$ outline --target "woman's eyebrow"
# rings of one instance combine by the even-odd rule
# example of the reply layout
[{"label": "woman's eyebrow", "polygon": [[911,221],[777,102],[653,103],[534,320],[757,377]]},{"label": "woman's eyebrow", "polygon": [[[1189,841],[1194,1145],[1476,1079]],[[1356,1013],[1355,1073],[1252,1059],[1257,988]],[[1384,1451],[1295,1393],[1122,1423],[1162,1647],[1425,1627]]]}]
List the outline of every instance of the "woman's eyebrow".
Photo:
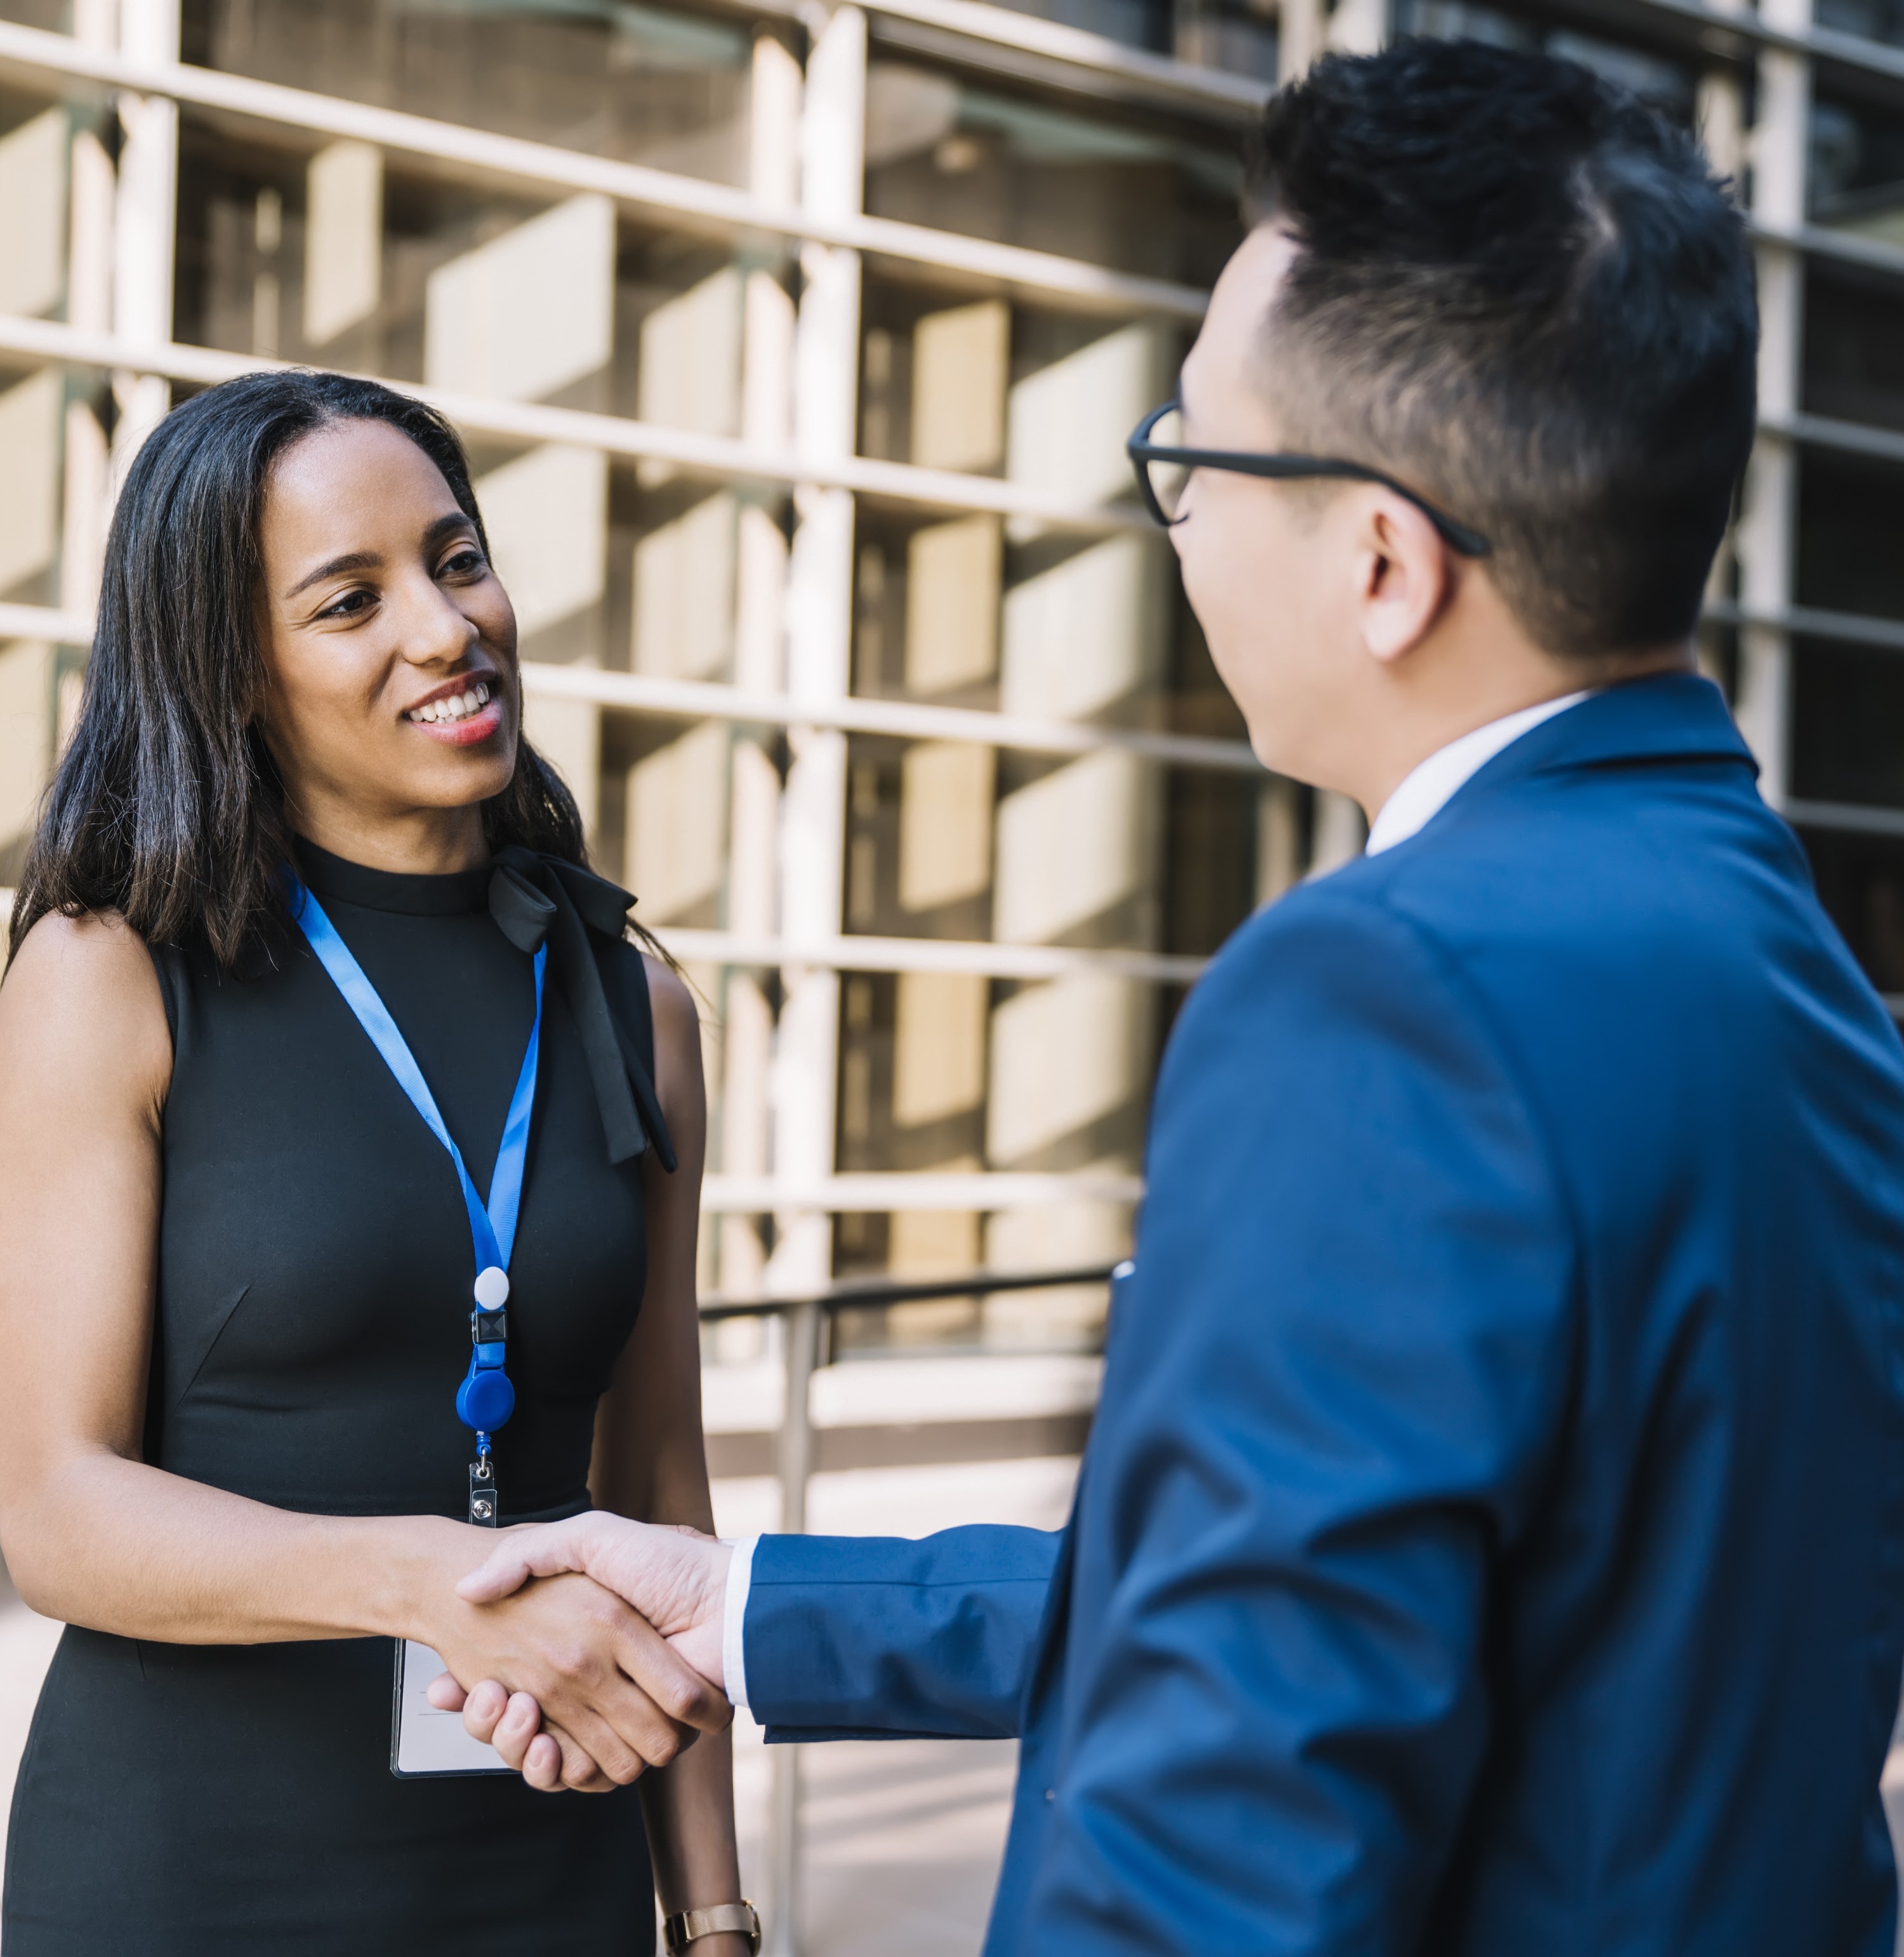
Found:
[{"label": "woman's eyebrow", "polygon": [[[385,560],[377,552],[361,551],[341,555],[315,568],[284,595],[293,599],[308,588],[333,576],[384,567]],[[463,531],[474,535],[474,523],[467,514],[459,510],[439,517],[428,526],[421,541],[425,551],[432,549],[451,533]]]},{"label": "woman's eyebrow", "polygon": [[384,560],[378,553],[366,552],[357,552],[343,555],[328,561],[312,571],[284,595],[293,599],[309,587],[331,577],[346,573],[383,567]]},{"label": "woman's eyebrow", "polygon": [[476,535],[476,525],[466,512],[458,510],[441,516],[429,526],[423,535],[422,545],[425,550],[432,549],[450,534],[459,531],[466,533],[473,537]]}]

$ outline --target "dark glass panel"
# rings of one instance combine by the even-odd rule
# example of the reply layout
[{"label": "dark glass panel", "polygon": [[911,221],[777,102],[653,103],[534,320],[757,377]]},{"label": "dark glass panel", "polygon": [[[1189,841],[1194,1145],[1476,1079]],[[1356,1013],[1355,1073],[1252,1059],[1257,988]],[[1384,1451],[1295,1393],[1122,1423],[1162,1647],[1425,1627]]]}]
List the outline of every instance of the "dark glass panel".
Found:
[{"label": "dark glass panel", "polygon": [[1904,839],[1808,829],[1801,833],[1821,901],[1875,987],[1890,996],[1904,995]]},{"label": "dark glass panel", "polygon": [[1801,799],[1904,807],[1904,653],[1816,640],[1799,640],[1794,643],[1792,792]]},{"label": "dark glass panel", "polygon": [[1803,405],[1807,413],[1904,430],[1904,286],[1894,280],[1821,265],[1814,267],[1807,280],[1804,339]]},{"label": "dark glass panel", "polygon": [[184,21],[186,59],[236,73],[596,154],[737,182],[744,174],[750,41],[746,28],[730,21],[610,0],[188,0]]},{"label": "dark glass panel", "polygon": [[1200,770],[1174,770],[1169,776],[1165,815],[1165,869],[1162,883],[1163,948],[1168,952],[1196,956],[1212,955],[1254,908],[1256,880],[1256,811],[1260,786],[1254,777]]},{"label": "dark glass panel", "polygon": [[1691,123],[1697,98],[1694,73],[1687,65],[1664,53],[1618,43],[1509,9],[1475,3],[1477,0],[1396,0],[1396,31],[1449,40],[1471,40],[1499,46],[1545,52],[1581,64],[1648,100],[1683,123]]},{"label": "dark glass panel", "polygon": [[1904,244],[1904,119],[1869,105],[1845,99],[1819,97],[1812,103],[1807,186],[1809,213],[1817,223],[1881,243]]},{"label": "dark glass panel", "polygon": [[[181,342],[382,375],[397,381],[425,381],[427,296],[432,273],[543,214],[552,202],[511,196],[385,166],[372,216],[378,265],[375,301],[362,318],[316,345],[305,340],[306,212],[313,153],[293,135],[280,144],[246,140],[190,111],[181,120],[174,333]],[[565,406],[635,417],[643,410],[638,368],[644,322],[656,308],[710,280],[729,262],[720,249],[695,238],[621,224],[615,232],[612,357],[608,365],[540,397]],[[473,391],[514,391],[500,381]]]},{"label": "dark glass panel", "polygon": [[1197,125],[1102,103],[1077,108],[989,77],[976,81],[947,70],[876,59],[868,73],[865,206],[874,214],[1099,263],[1124,272],[1209,286],[1240,238],[1241,140]]},{"label": "dark glass panel", "polygon": [[1815,0],[1813,17],[1818,26],[1893,45],[1904,44],[1904,0]]},{"label": "dark glass panel", "polygon": [[1795,590],[1798,604],[1830,610],[1892,618],[1904,618],[1904,473],[1884,463],[1814,451],[1804,454],[1801,465]]}]

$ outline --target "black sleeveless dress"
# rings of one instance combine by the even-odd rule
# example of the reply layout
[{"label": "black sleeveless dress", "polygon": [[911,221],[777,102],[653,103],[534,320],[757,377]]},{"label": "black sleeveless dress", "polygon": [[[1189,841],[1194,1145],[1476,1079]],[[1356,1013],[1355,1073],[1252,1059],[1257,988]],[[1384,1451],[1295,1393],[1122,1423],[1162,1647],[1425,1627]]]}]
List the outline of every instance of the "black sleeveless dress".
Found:
[{"label": "black sleeveless dress", "polygon": [[[388,1771],[393,1646],[381,1639],[204,1648],[134,1641],[69,1628],[41,1694],[17,1787],[6,1849],[5,1957],[255,1957],[286,1954],[651,1952],[654,1902],[637,1793],[539,1795],[512,1776],[399,1780]],[[464,1514],[470,1440],[453,1406],[469,1355],[472,1242],[453,1168],[322,968],[298,936],[256,974],[235,980],[188,949],[155,950],[175,1053],[163,1133],[164,1197],[145,1458],[169,1472],[290,1510],[346,1515]],[[640,956],[620,938],[626,894],[552,860],[505,851],[507,868],[433,877],[391,875],[302,849],[301,868],[406,1036],[479,1190],[485,1192],[534,1011],[530,947],[546,934],[551,952],[539,1080],[511,1281],[509,1364],[519,1405],[495,1442],[504,1522],[550,1518],[585,1509],[596,1404],[634,1323],[645,1272],[639,1155],[650,1140],[670,1160],[653,1093],[652,1022]]]}]

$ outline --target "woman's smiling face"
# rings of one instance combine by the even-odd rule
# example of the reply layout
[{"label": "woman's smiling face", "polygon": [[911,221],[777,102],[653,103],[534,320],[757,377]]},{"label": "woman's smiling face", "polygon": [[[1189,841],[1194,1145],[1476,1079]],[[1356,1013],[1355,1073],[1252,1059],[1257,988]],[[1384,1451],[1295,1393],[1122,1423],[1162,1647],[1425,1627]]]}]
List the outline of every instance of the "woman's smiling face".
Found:
[{"label": "woman's smiling face", "polygon": [[321,843],[372,833],[389,825],[435,827],[448,810],[470,811],[505,788],[514,769],[520,723],[515,615],[469,518],[432,460],[398,428],[378,420],[331,422],[299,441],[277,460],[267,483],[259,530],[264,578],[258,603],[267,688],[261,719],[296,827]]}]

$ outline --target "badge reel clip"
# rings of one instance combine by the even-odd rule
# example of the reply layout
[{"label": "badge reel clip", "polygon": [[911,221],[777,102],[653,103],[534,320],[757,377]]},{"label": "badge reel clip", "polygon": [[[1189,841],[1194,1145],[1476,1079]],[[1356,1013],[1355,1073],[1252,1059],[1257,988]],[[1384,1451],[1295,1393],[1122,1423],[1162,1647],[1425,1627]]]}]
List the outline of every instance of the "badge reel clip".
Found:
[{"label": "badge reel clip", "polygon": [[470,1314],[473,1348],[470,1367],[455,1397],[457,1415],[476,1433],[476,1457],[470,1463],[468,1521],[473,1525],[495,1528],[498,1521],[498,1501],[489,1436],[507,1422],[514,1410],[516,1393],[506,1371],[507,1303],[510,1289],[508,1276],[500,1267],[491,1264],[478,1274],[474,1287],[476,1304]]}]

